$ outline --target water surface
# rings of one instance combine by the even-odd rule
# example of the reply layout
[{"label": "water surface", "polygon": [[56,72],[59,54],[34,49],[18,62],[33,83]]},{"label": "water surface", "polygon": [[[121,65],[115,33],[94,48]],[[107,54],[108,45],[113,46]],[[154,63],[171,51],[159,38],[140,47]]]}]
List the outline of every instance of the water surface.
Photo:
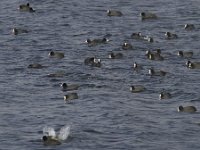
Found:
[{"label": "water surface", "polygon": [[[145,1],[127,0],[81,1],[75,0],[67,1],[61,0],[57,1],[29,0],[30,4],[36,11],[35,13],[21,12],[17,10],[19,5],[28,2],[16,0],[11,1],[1,0],[0,5],[0,48],[1,52],[0,59],[0,93],[1,97],[0,116],[0,148],[5,150],[16,149],[72,149],[76,150],[109,149],[117,150],[126,149],[142,149],[147,150],[164,149],[191,150],[200,148],[199,143],[199,112],[191,114],[183,113],[178,113],[176,109],[180,105],[193,105],[200,109],[199,100],[200,96],[199,92],[200,82],[199,70],[192,70],[185,67],[187,59],[179,58],[176,54],[178,50],[191,50],[195,53],[191,61],[199,61],[200,57],[199,47],[200,21],[199,0],[186,1],[178,0]],[[44,146],[41,141],[43,127],[47,125],[53,127],[57,130],[65,124],[71,125],[71,133],[69,139],[59,146],[52,147]],[[63,92],[59,86],[61,82],[74,83],[81,85],[77,92],[80,98],[68,103],[64,103],[63,96],[68,92]],[[145,51],[160,48],[165,58],[164,62],[146,60]],[[83,43],[87,38],[101,38],[108,34],[110,43],[89,47]],[[84,58],[95,56],[102,59],[102,68],[95,68],[84,65]],[[134,32],[139,32],[154,37],[154,43],[130,39],[130,35]],[[150,67],[164,70],[170,72],[164,77],[151,77],[147,75]],[[149,11],[157,14],[159,18],[154,20],[141,21],[139,14],[143,11]],[[50,59],[47,54],[54,49],[65,53],[64,59]],[[146,87],[146,91],[142,93],[130,93],[129,87],[135,84],[140,84]],[[172,93],[172,98],[164,101],[158,100],[159,93],[164,89]],[[110,51],[123,53],[123,59],[117,60],[109,60],[107,55]],[[30,33],[15,36],[11,34],[11,29],[15,27],[27,29]],[[106,16],[107,9],[120,10],[124,15],[120,17],[110,17]],[[175,32],[179,38],[174,40],[166,40],[164,36],[165,31]],[[140,72],[134,72],[131,67],[135,61],[145,68]],[[41,69],[28,69],[28,64],[39,63],[48,67]],[[122,50],[121,46],[125,40],[134,46],[133,50]],[[185,31],[183,27],[187,22],[195,25],[196,29],[192,31]],[[64,77],[46,77],[49,73],[63,73]]]}]

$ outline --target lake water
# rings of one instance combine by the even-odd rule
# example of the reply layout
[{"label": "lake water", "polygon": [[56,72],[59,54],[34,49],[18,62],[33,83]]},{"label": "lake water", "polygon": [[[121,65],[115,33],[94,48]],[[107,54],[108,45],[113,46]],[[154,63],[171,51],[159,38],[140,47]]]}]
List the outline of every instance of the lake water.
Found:
[{"label": "lake water", "polygon": [[[90,150],[97,149],[130,150],[134,149],[145,150],[166,150],[170,149],[177,150],[200,150],[200,144],[199,132],[200,128],[200,78],[198,69],[189,69],[184,65],[187,60],[176,55],[179,50],[187,51],[192,50],[194,54],[190,61],[200,61],[200,45],[199,41],[200,29],[200,0],[163,0],[157,1],[149,0],[117,0],[113,1],[107,0],[86,0],[82,1],[76,0],[47,0],[30,0],[30,5],[37,11],[33,13],[17,11],[20,4],[28,2],[24,0],[0,0],[0,68],[0,93],[1,97],[0,114],[0,150],[42,150],[47,149]],[[71,125],[71,133],[69,138],[59,146],[44,146],[41,140],[43,126],[52,126],[57,130],[65,125]],[[77,91],[79,98],[68,103],[64,103],[63,96],[68,93],[61,90],[60,86],[63,82],[81,85]],[[151,50],[160,48],[165,59],[164,61],[157,61],[147,60],[145,56],[145,50]],[[101,38],[107,35],[110,41],[106,44],[89,47],[83,42],[87,39]],[[84,59],[93,56],[100,58],[102,62],[102,68],[91,67],[84,64]],[[154,43],[131,39],[130,35],[134,32],[141,32],[145,35],[154,37]],[[168,71],[167,75],[163,77],[150,77],[147,70],[152,67]],[[180,105],[194,105],[197,109],[197,113],[178,113],[176,108]],[[143,11],[156,13],[159,19],[141,21],[139,14]],[[47,56],[51,50],[64,52],[65,56],[63,59],[52,59]],[[130,93],[129,87],[136,84],[145,86],[146,91],[141,93]],[[108,17],[105,12],[109,9],[119,10],[123,13],[123,17]],[[124,57],[121,59],[111,60],[107,58],[110,51],[123,53]],[[172,94],[172,99],[158,100],[159,93],[164,89]],[[27,29],[29,33],[14,35],[10,32],[13,27]],[[178,38],[173,40],[165,40],[164,33],[168,31],[178,34]],[[33,63],[39,63],[48,67],[41,69],[31,69],[26,67]],[[133,45],[133,50],[122,50],[121,45],[126,41]],[[135,61],[144,67],[140,72],[134,72],[132,66]],[[188,23],[194,24],[196,28],[192,31],[186,31],[183,26]],[[64,77],[47,77],[48,74],[62,72]]]}]

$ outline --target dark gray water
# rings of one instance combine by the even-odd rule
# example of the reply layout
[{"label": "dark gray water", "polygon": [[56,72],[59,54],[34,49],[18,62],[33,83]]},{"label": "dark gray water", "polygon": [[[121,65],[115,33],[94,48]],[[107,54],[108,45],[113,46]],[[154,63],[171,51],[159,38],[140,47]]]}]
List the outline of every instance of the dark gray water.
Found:
[{"label": "dark gray water", "polygon": [[[199,113],[178,113],[176,108],[180,105],[194,105],[200,111],[200,82],[199,69],[189,69],[184,66],[187,59],[180,58],[176,54],[178,50],[191,50],[195,53],[191,61],[200,61],[199,43],[200,25],[200,0],[162,0],[158,1],[132,0],[118,0],[112,1],[86,0],[82,1],[76,0],[57,0],[29,0],[36,13],[21,12],[17,9],[20,4],[27,3],[27,1],[12,0],[0,0],[0,68],[0,93],[1,97],[0,114],[0,149],[5,150],[18,149],[22,150],[51,149],[70,149],[79,150],[107,149],[120,150],[124,149],[165,150],[170,149],[177,150],[200,149],[199,126],[200,120]],[[43,127],[47,125],[58,129],[66,124],[71,126],[71,135],[61,146],[44,146],[41,141]],[[68,93],[61,91],[59,84],[63,82],[81,85],[77,92],[80,98],[68,103],[64,103],[63,96]],[[165,61],[157,61],[147,60],[145,56],[145,50],[160,48],[165,57]],[[89,47],[83,43],[87,38],[101,38],[109,34],[110,43]],[[131,39],[130,35],[134,32],[139,32],[154,37],[154,44]],[[102,59],[102,68],[97,68],[84,65],[84,58],[94,56]],[[149,11],[155,13],[160,17],[156,20],[141,21],[139,15],[140,11]],[[147,70],[152,67],[170,72],[164,77],[150,77]],[[134,94],[129,91],[129,86],[139,83],[147,88],[146,92]],[[62,59],[50,59],[47,54],[52,50],[62,51],[66,56]],[[124,15],[120,17],[106,17],[106,9],[113,9],[120,10]],[[117,60],[109,60],[107,54],[111,51],[124,53],[124,58]],[[161,101],[157,97],[163,88],[172,93],[172,98]],[[27,29],[30,33],[15,36],[10,31],[15,27]],[[175,32],[179,38],[174,40],[166,40],[164,36],[165,31]],[[128,41],[134,46],[133,50],[124,51],[120,48],[124,41]],[[145,68],[140,72],[133,72],[132,67],[134,60]],[[41,69],[31,69],[26,67],[33,63],[39,63],[48,67]],[[195,25],[196,29],[192,31],[185,31],[183,27],[187,22]],[[64,72],[64,77],[46,77],[49,73]]]}]

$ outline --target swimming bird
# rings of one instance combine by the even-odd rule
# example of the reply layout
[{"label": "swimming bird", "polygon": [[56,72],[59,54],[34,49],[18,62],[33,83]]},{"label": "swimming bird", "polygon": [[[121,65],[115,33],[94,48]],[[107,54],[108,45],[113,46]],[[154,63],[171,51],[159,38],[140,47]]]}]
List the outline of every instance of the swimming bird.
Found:
[{"label": "swimming bird", "polygon": [[188,113],[196,112],[197,111],[196,107],[192,106],[188,106],[182,107],[184,106],[179,106],[178,108],[178,112],[190,112]]},{"label": "swimming bird", "polygon": [[192,24],[185,24],[184,29],[187,30],[191,30],[195,29],[195,26]]},{"label": "swimming bird", "polygon": [[45,67],[40,64],[36,63],[28,65],[28,68],[39,69],[43,68]]},{"label": "swimming bird", "polygon": [[140,70],[144,68],[140,65],[139,65],[135,62],[134,61],[133,68],[135,71],[139,71]]},{"label": "swimming bird", "polygon": [[164,59],[165,58],[160,55],[156,55],[151,53],[148,55],[148,59],[153,60],[161,61],[164,60]]},{"label": "swimming bird", "polygon": [[60,52],[51,51],[49,54],[49,57],[53,58],[57,58],[60,59],[64,58],[64,53]]},{"label": "swimming bird", "polygon": [[193,52],[191,51],[178,51],[177,55],[184,58],[191,58],[193,56]]},{"label": "swimming bird", "polygon": [[200,62],[195,62],[187,61],[186,64],[187,67],[191,69],[200,69]]},{"label": "swimming bird", "polygon": [[156,71],[152,68],[150,69],[149,70],[149,75],[154,76],[164,76],[168,73],[167,72],[160,70]]},{"label": "swimming bird", "polygon": [[34,12],[36,11],[32,9],[34,8],[30,7],[30,4],[28,3],[26,4],[24,4],[20,5],[18,9],[21,11]]},{"label": "swimming bird", "polygon": [[140,85],[132,85],[134,86],[130,86],[130,91],[134,93],[136,93],[143,92],[146,88],[144,86]]},{"label": "swimming bird", "polygon": [[144,35],[143,39],[151,43],[154,42],[153,37],[145,36]]},{"label": "swimming bird", "polygon": [[70,85],[66,83],[63,83],[59,86],[61,86],[63,91],[67,91],[76,90],[79,88],[79,85],[74,84],[70,84]]},{"label": "swimming bird", "polygon": [[78,94],[76,93],[68,93],[68,94],[64,96],[64,101],[66,102],[70,100],[78,99]]},{"label": "swimming bird", "polygon": [[115,10],[107,10],[107,16],[114,16],[121,17],[123,15],[122,12]]},{"label": "swimming bird", "polygon": [[88,39],[84,42],[88,44],[88,46],[92,47],[90,46],[95,46],[99,44],[106,44],[109,40],[104,37],[105,38],[99,39],[92,39],[94,40]]},{"label": "swimming bird", "polygon": [[55,128],[45,126],[43,129],[43,135],[42,140],[44,145],[59,145],[68,138],[68,137],[70,133],[70,126],[65,125],[67,126],[62,127],[59,132],[60,133],[55,133],[57,132],[53,129]]},{"label": "swimming bird", "polygon": [[161,56],[161,50],[160,49],[156,49],[156,51],[153,51],[147,50],[145,55],[146,55],[148,59],[153,60],[157,60],[161,61],[165,59],[163,58],[165,57]]},{"label": "swimming bird", "polygon": [[12,31],[13,34],[16,35],[23,33],[28,33],[28,30],[17,28],[13,28]]},{"label": "swimming bird", "polygon": [[132,39],[143,39],[145,37],[143,36],[142,36],[141,32],[135,32],[137,33],[132,33],[131,36]]},{"label": "swimming bird", "polygon": [[163,91],[159,94],[159,98],[160,100],[163,99],[167,99],[171,98],[171,94],[169,92]]},{"label": "swimming bird", "polygon": [[111,52],[111,54],[110,52],[108,57],[111,59],[119,59],[123,57],[123,54],[121,53],[115,53]]},{"label": "swimming bird", "polygon": [[98,59],[94,57],[89,57],[84,60],[85,65],[88,65],[94,67],[101,67],[101,59]]},{"label": "swimming bird", "polygon": [[47,77],[60,78],[64,77],[66,75],[65,72],[61,71],[59,71],[57,72],[48,74]]},{"label": "swimming bird", "polygon": [[129,43],[126,42],[122,44],[122,49],[125,50],[129,50],[133,49],[133,46]]},{"label": "swimming bird", "polygon": [[166,39],[177,39],[178,38],[177,34],[169,32],[166,32],[165,35]]},{"label": "swimming bird", "polygon": [[142,33],[140,32],[135,32],[137,33],[132,33],[131,36],[132,40],[133,39],[143,40],[151,43],[155,41],[154,40],[153,37],[148,36],[140,34]]},{"label": "swimming bird", "polygon": [[148,12],[141,12],[140,15],[142,20],[151,19],[157,19],[158,18],[156,14]]},{"label": "swimming bird", "polygon": [[161,50],[159,48],[154,51],[148,50],[147,50],[145,55],[148,56],[150,54],[157,55],[161,55]]}]

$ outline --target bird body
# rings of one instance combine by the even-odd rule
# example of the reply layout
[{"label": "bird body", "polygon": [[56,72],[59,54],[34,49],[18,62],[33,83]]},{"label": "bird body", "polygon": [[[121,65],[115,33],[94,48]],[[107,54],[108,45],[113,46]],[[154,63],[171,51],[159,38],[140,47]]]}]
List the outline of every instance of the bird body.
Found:
[{"label": "bird body", "polygon": [[70,84],[72,85],[66,83],[62,83],[61,86],[63,91],[67,91],[76,90],[79,88],[79,85],[74,84]]},{"label": "bird body", "polygon": [[45,67],[40,64],[36,63],[34,64],[32,64],[28,65],[28,68],[39,69],[43,68]]},{"label": "bird body", "polygon": [[12,31],[13,34],[16,35],[24,33],[28,33],[28,31],[24,29],[17,28],[13,28]]},{"label": "bird body", "polygon": [[49,54],[49,57],[53,58],[57,58],[60,59],[64,58],[64,53],[60,52],[51,51]]},{"label": "bird body", "polygon": [[123,57],[123,54],[121,53],[115,53],[111,52],[108,57],[111,59],[119,59]]},{"label": "bird body", "polygon": [[156,14],[148,12],[141,12],[140,15],[142,20],[151,19],[157,19],[158,18]]},{"label": "bird body", "polygon": [[152,68],[150,69],[149,70],[149,74],[152,76],[165,76],[167,72],[160,70],[156,71]]},{"label": "bird body", "polygon": [[178,51],[177,55],[184,58],[191,58],[193,56],[193,52],[191,51]]},{"label": "bird body", "polygon": [[121,17],[123,15],[122,12],[115,10],[107,10],[107,16],[111,16],[109,17],[114,16]]},{"label": "bird body", "polygon": [[165,35],[166,39],[177,39],[178,38],[177,34],[169,32],[166,32]]},{"label": "bird body", "polygon": [[167,99],[171,98],[171,94],[169,92],[163,91],[159,94],[159,98],[160,100],[163,99]]},{"label": "bird body", "polygon": [[133,49],[133,46],[129,43],[125,42],[124,44],[123,42],[122,49],[125,50],[129,50]]},{"label": "bird body", "polygon": [[28,3],[26,4],[24,4],[20,5],[18,9],[21,11],[34,12],[36,11],[32,9],[34,8],[30,7],[30,4]]},{"label": "bird body", "polygon": [[196,112],[197,111],[196,107],[192,106],[188,106],[182,107],[184,106],[179,106],[178,108],[178,112],[190,112],[188,113]]},{"label": "bird body", "polygon": [[200,69],[200,62],[195,62],[187,61],[186,65],[187,65],[188,68],[193,69]]},{"label": "bird body", "polygon": [[84,60],[85,65],[86,65],[94,67],[101,67],[101,59],[98,59],[94,57],[89,57]]},{"label": "bird body", "polygon": [[185,24],[184,29],[187,30],[191,30],[195,29],[195,26],[192,24]]},{"label": "bird body", "polygon": [[130,89],[131,92],[136,93],[143,92],[145,89],[145,87],[141,85],[133,85],[135,86],[131,86]]},{"label": "bird body", "polygon": [[60,129],[59,133],[55,133],[57,132],[53,129],[55,128],[49,127],[47,127],[47,126],[43,128],[43,135],[42,140],[44,145],[60,145],[62,142],[63,141],[67,139],[70,133],[70,126],[65,126]]},{"label": "bird body", "polygon": [[94,39],[90,40],[92,39],[88,39],[84,42],[87,43],[89,47],[94,46],[101,44],[106,44],[109,40],[104,37],[105,38],[99,39]]},{"label": "bird body", "polygon": [[66,102],[71,100],[78,99],[78,94],[76,93],[68,93],[68,94],[64,96],[64,101]]}]

